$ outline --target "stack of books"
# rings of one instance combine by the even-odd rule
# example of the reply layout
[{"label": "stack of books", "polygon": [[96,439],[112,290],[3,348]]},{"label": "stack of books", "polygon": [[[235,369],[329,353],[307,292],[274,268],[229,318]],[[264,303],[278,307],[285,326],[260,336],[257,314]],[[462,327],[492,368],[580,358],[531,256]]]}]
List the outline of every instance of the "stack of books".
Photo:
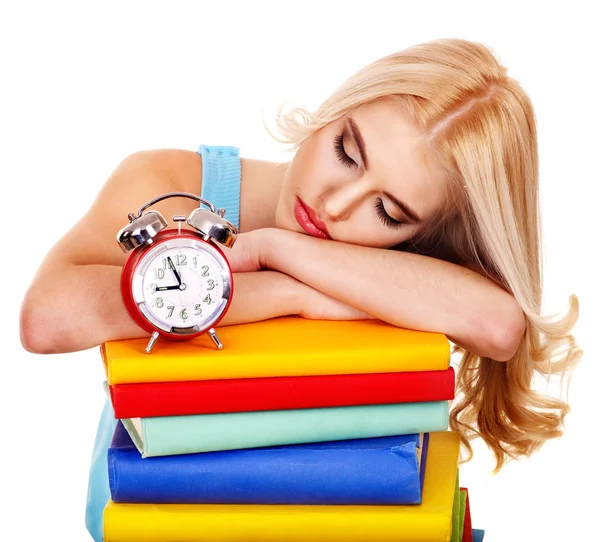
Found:
[{"label": "stack of books", "polygon": [[107,456],[111,498],[105,508],[103,520],[104,542],[215,541],[440,541],[482,540],[482,531],[472,530],[467,489],[458,485],[459,434],[447,430],[449,401],[454,397],[454,371],[450,365],[450,342],[441,334],[402,329],[378,320],[344,321],[308,320],[295,315],[218,329],[222,351],[206,335],[187,341],[159,341],[151,354],[145,354],[146,339],[107,342],[100,347],[117,424]]}]

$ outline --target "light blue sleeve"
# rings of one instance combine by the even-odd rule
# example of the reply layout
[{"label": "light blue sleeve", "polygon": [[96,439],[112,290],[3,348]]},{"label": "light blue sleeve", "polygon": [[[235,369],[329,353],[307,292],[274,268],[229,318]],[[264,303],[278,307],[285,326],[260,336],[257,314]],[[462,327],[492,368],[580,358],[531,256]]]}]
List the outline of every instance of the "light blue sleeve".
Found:
[{"label": "light blue sleeve", "polygon": [[[231,146],[212,146],[200,145],[197,153],[201,155],[203,168],[201,196],[210,201],[217,208],[226,208],[225,218],[239,229],[241,170],[241,164],[239,156],[239,148]],[[94,445],[89,476],[85,523],[88,530],[95,542],[102,542],[103,536],[103,513],[110,496],[107,460],[107,451],[110,445],[116,424],[112,405],[107,397],[100,419]]]}]

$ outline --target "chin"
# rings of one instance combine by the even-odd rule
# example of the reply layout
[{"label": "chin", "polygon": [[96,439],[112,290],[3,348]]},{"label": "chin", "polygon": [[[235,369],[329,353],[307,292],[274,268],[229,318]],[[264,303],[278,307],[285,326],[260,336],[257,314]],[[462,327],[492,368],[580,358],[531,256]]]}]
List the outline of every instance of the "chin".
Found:
[{"label": "chin", "polygon": [[297,231],[294,227],[295,220],[292,218],[291,220],[287,219],[283,219],[283,221],[277,213],[275,220],[275,227],[278,229],[290,231]]},{"label": "chin", "polygon": [[279,229],[286,229],[284,224],[282,224],[280,207],[279,203],[276,208],[275,215],[275,227]]},{"label": "chin", "polygon": [[275,228],[280,229],[302,233],[306,233],[302,229],[297,222],[293,213],[291,215],[287,215],[281,208],[279,205],[276,210],[275,217]]}]

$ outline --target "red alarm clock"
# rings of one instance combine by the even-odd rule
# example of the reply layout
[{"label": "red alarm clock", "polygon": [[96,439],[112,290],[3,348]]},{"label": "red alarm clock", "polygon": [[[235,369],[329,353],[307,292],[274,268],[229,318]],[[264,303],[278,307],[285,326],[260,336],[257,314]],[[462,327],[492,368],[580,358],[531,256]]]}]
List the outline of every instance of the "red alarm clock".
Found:
[{"label": "red alarm clock", "polygon": [[[129,213],[130,223],[118,232],[117,241],[122,250],[130,253],[121,273],[121,292],[126,306],[133,319],[144,329],[152,334],[145,352],[150,353],[160,335],[172,340],[187,340],[207,332],[220,350],[223,346],[216,334],[214,327],[224,316],[229,308],[234,290],[233,275],[227,258],[217,243],[231,249],[239,233],[235,226],[223,218],[226,211],[221,208],[216,211],[211,202],[199,196],[183,192],[171,192],[149,201],[138,210],[137,214]],[[146,211],[150,206],[169,197],[182,197],[194,199],[208,206],[210,210],[198,207],[187,217],[180,215],[173,216],[173,221],[178,223],[178,229],[166,229],[167,223],[158,210]],[[184,219],[195,231],[181,230],[181,223]]]}]

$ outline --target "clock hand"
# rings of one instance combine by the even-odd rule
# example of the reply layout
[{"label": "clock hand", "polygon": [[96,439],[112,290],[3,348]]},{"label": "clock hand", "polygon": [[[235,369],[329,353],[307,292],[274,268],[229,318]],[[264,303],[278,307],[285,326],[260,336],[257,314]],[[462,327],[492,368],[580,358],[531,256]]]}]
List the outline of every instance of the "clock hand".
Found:
[{"label": "clock hand", "polygon": [[180,290],[181,289],[179,285],[174,285],[172,286],[166,286],[158,287],[157,286],[156,291],[178,290]]},{"label": "clock hand", "polygon": [[170,257],[168,256],[167,255],[167,260],[169,264],[169,265],[173,272],[178,282],[179,287],[182,283],[181,278],[172,261]]}]

